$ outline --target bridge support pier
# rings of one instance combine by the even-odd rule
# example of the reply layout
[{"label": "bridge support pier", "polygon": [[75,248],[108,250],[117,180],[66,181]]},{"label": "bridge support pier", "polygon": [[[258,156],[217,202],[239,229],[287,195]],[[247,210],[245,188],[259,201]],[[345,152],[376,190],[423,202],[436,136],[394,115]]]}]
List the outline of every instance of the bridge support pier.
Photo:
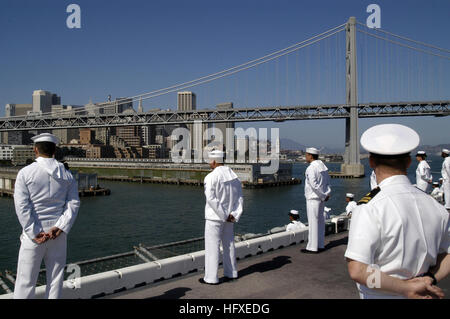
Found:
[{"label": "bridge support pier", "polygon": [[346,102],[349,107],[350,118],[346,118],[346,133],[344,162],[341,166],[341,172],[344,176],[363,177],[364,175],[364,167],[360,162],[360,153],[358,136],[358,115],[357,76],[356,33],[356,17],[350,17],[346,27]]}]

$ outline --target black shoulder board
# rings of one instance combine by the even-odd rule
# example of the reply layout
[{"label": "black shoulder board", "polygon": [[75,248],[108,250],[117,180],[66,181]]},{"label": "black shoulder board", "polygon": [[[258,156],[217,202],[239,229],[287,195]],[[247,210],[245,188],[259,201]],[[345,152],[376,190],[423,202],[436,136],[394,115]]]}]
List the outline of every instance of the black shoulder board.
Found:
[{"label": "black shoulder board", "polygon": [[378,187],[374,189],[366,195],[359,201],[358,200],[358,205],[366,204],[371,200],[379,193],[381,189]]}]

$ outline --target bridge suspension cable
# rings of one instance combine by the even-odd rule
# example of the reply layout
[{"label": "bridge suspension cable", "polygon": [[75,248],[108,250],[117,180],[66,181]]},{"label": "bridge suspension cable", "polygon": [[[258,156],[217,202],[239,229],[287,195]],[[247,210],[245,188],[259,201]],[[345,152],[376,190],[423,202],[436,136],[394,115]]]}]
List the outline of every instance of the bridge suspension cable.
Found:
[{"label": "bridge suspension cable", "polygon": [[[297,52],[296,69],[296,81],[300,83],[300,78],[298,60],[298,51],[304,48],[310,47],[314,44],[329,38],[345,30],[346,23],[344,23],[307,39],[245,63],[189,81],[141,94],[112,101],[97,103],[74,109],[43,113],[38,115],[43,117],[47,116],[51,117],[68,115],[73,116],[99,110],[110,107],[114,107],[132,102],[136,102],[153,98],[181,90],[197,86],[231,76],[240,72],[251,69],[274,60],[277,60],[276,70],[276,74],[278,74],[278,62],[281,57],[286,56],[286,83],[289,81],[289,64],[288,55],[293,52]],[[358,26],[357,31],[361,33],[376,39],[374,60],[375,64],[375,83],[381,88],[378,82],[381,81],[378,52],[387,56],[394,51],[391,51],[384,45],[385,52],[382,51],[382,47],[378,44],[378,40],[383,40],[379,43],[389,43],[422,53],[435,56],[446,60],[450,60],[450,56],[446,54],[450,51],[433,45],[411,39],[386,31],[379,29],[370,29],[364,24],[357,22]],[[336,62],[331,62],[327,67],[335,63],[336,79],[334,84],[337,92],[338,78],[338,70],[340,67],[338,59],[338,54],[341,50],[340,43],[336,36]],[[328,62],[332,61],[332,53],[328,44],[329,40],[325,41],[325,53],[323,57]],[[360,64],[366,75],[369,70],[370,61],[367,56],[367,47],[362,48],[365,52],[365,60],[366,65]],[[305,65],[307,74],[311,76],[309,61],[309,48],[305,52],[307,61]],[[321,52],[315,56],[319,69],[321,66]],[[309,89],[310,81],[305,77],[306,94],[309,95]],[[332,79],[325,77],[326,84],[326,88],[332,85]],[[316,71],[319,85],[322,79],[320,70]],[[290,93],[289,88],[286,84],[285,91],[287,101]],[[423,70],[424,66],[422,60],[422,64],[418,66],[420,74],[424,74]],[[387,71],[391,62],[387,59],[388,63],[384,63],[383,68]],[[277,76],[277,96],[279,95],[278,82],[278,75]],[[368,86],[368,81],[364,81],[365,86]],[[359,76],[362,81],[362,71]],[[17,118],[22,118],[22,116],[14,116]],[[411,81],[409,75],[407,81]],[[411,87],[409,83],[405,86]],[[236,81],[235,88],[238,86]],[[248,83],[248,77],[245,81]],[[364,27],[362,30],[360,26]],[[246,90],[248,91],[248,84]]]},{"label": "bridge suspension cable", "polygon": [[[376,29],[377,32],[381,32],[391,36],[396,37],[400,39],[418,44],[424,46],[441,51],[445,52],[450,53],[450,50],[438,47],[434,45],[429,44],[424,42],[418,41],[399,35],[389,32],[380,28],[381,29]],[[366,28],[366,29],[370,29],[365,24],[358,22],[356,23]]]},{"label": "bridge suspension cable", "polygon": [[57,112],[52,112],[42,113],[42,116],[48,115],[50,116],[79,113],[103,108],[125,104],[131,101],[136,102],[156,97],[203,84],[229,76],[255,67],[307,47],[330,37],[345,30],[344,28],[345,24],[342,24],[310,38],[264,56],[225,70],[175,85],[165,88],[122,99],[100,103],[88,108],[86,106],[72,110],[64,110]]},{"label": "bridge suspension cable", "polygon": [[422,49],[405,44],[397,41],[391,40],[387,38],[377,35],[358,29],[357,31],[382,40],[395,44],[414,50],[420,52],[432,55],[449,60],[450,60],[450,56],[447,56],[435,53]]}]

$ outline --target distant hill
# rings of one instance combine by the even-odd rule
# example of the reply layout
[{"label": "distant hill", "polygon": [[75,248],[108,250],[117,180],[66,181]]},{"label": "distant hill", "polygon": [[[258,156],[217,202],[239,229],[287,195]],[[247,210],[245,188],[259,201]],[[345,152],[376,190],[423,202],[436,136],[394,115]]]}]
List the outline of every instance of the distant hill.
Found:
[{"label": "distant hill", "polygon": [[280,141],[280,146],[281,150],[294,150],[292,151],[299,150],[305,150],[306,148],[306,146],[290,139],[285,138],[281,138]]}]

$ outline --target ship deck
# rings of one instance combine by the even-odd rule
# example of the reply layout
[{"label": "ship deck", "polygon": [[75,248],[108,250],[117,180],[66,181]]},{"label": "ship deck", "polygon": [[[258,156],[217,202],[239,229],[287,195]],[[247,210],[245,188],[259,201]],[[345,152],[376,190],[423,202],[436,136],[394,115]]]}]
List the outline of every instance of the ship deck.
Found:
[{"label": "ship deck", "polygon": [[[348,232],[338,234],[326,237],[326,251],[316,255],[300,253],[300,249],[305,247],[304,243],[238,261],[239,279],[231,282],[222,282],[218,285],[206,285],[199,283],[198,279],[203,277],[203,273],[198,272],[193,274],[130,290],[103,297],[107,299],[338,299],[358,299],[359,295],[355,285],[348,275],[346,262],[344,256],[347,244]],[[450,277],[438,284],[445,292],[447,298],[449,298],[450,290]],[[221,268],[219,275],[224,274]]]}]

